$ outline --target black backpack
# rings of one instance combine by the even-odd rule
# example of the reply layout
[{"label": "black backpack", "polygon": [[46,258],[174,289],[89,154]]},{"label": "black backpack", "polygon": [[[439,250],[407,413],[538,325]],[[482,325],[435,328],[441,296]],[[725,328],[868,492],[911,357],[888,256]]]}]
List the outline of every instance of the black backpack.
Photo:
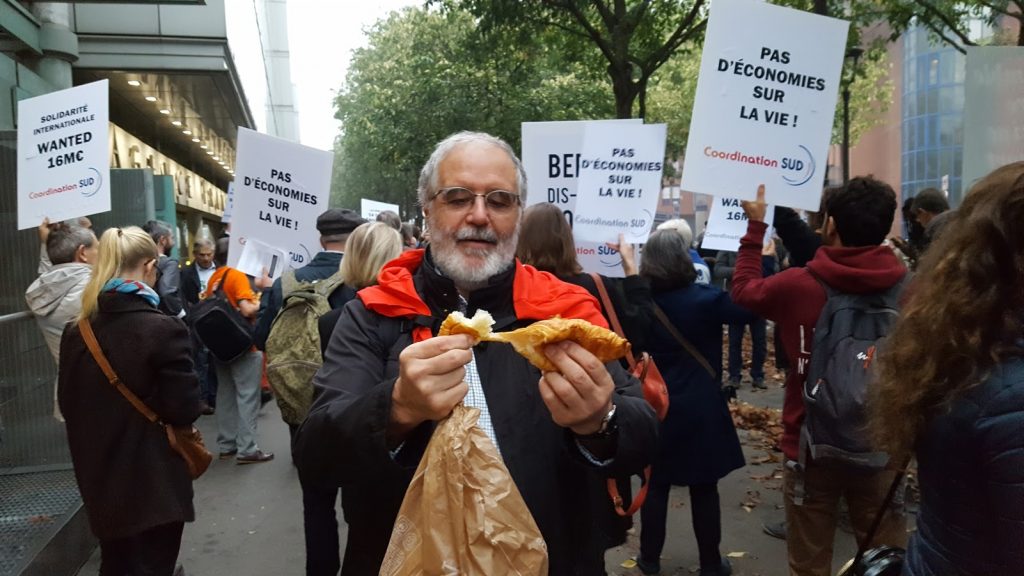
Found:
[{"label": "black backpack", "polygon": [[216,359],[223,362],[230,362],[241,356],[252,347],[254,339],[254,327],[228,300],[223,291],[223,284],[228,274],[233,273],[234,269],[229,269],[220,280],[214,292],[208,297],[201,300],[190,308],[189,316],[192,327],[198,337]]},{"label": "black backpack", "polygon": [[874,376],[873,362],[899,315],[899,299],[907,277],[885,292],[866,294],[850,294],[838,292],[815,276],[827,293],[827,300],[815,327],[809,368],[803,389],[805,415],[801,433],[801,462],[809,451],[813,460],[877,470],[885,467],[889,459],[889,454],[874,449],[870,441],[867,425],[866,397],[868,388]]}]

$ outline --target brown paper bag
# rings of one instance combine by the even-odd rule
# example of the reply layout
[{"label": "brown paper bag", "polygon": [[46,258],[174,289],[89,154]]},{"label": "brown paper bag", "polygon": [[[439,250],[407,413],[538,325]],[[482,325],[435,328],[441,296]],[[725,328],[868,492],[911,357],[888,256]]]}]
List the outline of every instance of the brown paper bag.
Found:
[{"label": "brown paper bag", "polygon": [[438,424],[404,498],[380,572],[381,576],[452,574],[467,575],[546,575],[549,571],[546,545],[537,526],[493,443],[477,425],[479,410],[458,404],[448,418]]}]

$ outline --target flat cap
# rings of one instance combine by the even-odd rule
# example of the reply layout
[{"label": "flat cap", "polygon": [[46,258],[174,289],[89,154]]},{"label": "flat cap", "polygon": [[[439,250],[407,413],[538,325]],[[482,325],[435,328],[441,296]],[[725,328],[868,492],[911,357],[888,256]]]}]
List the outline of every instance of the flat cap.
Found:
[{"label": "flat cap", "polygon": [[341,209],[333,208],[327,210],[317,218],[316,227],[322,236],[328,236],[342,234],[349,234],[358,226],[367,222],[355,211],[348,209]]}]

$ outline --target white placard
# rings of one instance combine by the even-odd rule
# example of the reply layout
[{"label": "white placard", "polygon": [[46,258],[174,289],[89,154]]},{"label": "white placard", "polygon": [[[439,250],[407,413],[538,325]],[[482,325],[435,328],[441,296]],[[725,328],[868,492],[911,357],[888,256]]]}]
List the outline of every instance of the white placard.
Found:
[{"label": "white placard", "polygon": [[236,267],[237,269],[250,276],[261,277],[265,269],[268,276],[274,279],[280,277],[287,265],[287,255],[284,250],[270,246],[253,238],[249,238],[246,242]]},{"label": "white placard", "polygon": [[225,207],[222,215],[221,222],[226,224],[230,223],[233,210],[234,198],[234,181],[230,181],[228,185]]},{"label": "white placard", "polygon": [[365,219],[371,222],[375,221],[379,213],[386,211],[391,211],[400,215],[399,206],[395,204],[386,203],[367,199],[361,199],[361,216]]},{"label": "white placard", "polygon": [[617,242],[619,233],[625,234],[626,241],[633,243],[644,243],[651,230],[660,194],[663,169],[666,132],[666,124],[616,126],[592,125],[586,127],[583,151],[580,161],[580,173],[574,222],[574,237],[593,242]]},{"label": "white placard", "polygon": [[111,203],[109,182],[110,177],[108,80],[104,80],[19,101],[18,106],[17,183],[18,195],[18,229],[35,228],[47,217],[53,222],[110,211]]},{"label": "white placard", "polygon": [[[715,197],[710,205],[710,211],[707,225],[701,246],[702,249],[738,252],[740,245],[740,239],[746,234],[748,227],[748,220],[739,199],[727,197]],[[769,226],[765,236],[766,240],[771,238],[773,234],[773,228]],[[773,205],[768,205],[766,211],[767,216],[774,214],[774,209]]]},{"label": "white placard", "polygon": [[239,127],[233,207],[231,217],[232,241],[229,253],[229,266],[236,266],[248,239],[255,239],[269,246],[276,246],[288,252],[288,265],[294,268],[305,266],[319,250],[319,233],[316,228],[316,218],[327,209],[333,158],[333,153],[298,144]]},{"label": "white placard", "polygon": [[817,211],[826,172],[827,151],[832,128],[849,23],[844,21],[753,0],[715,0],[711,7],[680,186],[687,191],[752,200],[760,183],[766,186],[766,199],[773,204]]},{"label": "white placard", "polygon": [[[563,210],[571,225],[574,216],[579,172],[578,165],[582,153],[585,127],[589,125],[642,125],[642,119],[614,119],[593,121],[522,122],[522,144],[521,159],[529,184],[529,192],[526,205],[548,202],[556,205]],[[595,272],[611,277],[622,277],[621,260],[617,252],[607,247],[604,242],[597,243],[574,238],[577,251],[577,260],[585,272]]]}]

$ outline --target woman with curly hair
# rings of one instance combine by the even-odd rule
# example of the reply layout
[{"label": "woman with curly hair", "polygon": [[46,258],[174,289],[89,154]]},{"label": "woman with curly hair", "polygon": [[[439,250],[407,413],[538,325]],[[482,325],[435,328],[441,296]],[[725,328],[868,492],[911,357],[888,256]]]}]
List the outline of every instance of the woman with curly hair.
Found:
[{"label": "woman with curly hair", "polygon": [[889,347],[879,360],[880,379],[871,392],[872,427],[879,445],[898,458],[913,451],[918,459],[921,501],[917,532],[911,537],[903,574],[913,576],[980,575],[1004,576],[1024,574],[1024,161],[998,168],[975,185],[950,224],[925,256],[912,294],[890,339]]}]

